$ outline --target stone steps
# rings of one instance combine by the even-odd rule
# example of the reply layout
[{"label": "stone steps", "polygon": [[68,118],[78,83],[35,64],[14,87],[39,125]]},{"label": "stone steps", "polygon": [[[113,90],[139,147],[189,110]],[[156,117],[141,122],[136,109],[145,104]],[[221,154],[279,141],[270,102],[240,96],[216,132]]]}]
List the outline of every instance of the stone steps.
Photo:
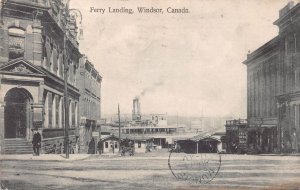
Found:
[{"label": "stone steps", "polygon": [[5,139],[5,154],[32,154],[33,152],[32,146],[31,142],[29,142],[25,139]]}]

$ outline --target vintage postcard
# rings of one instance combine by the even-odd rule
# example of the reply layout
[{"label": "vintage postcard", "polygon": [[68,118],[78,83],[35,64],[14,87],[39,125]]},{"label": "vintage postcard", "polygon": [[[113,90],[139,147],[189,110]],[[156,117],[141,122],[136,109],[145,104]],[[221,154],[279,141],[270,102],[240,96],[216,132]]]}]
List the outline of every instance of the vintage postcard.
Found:
[{"label": "vintage postcard", "polygon": [[145,190],[226,189],[300,189],[300,2],[285,0],[251,0],[247,1],[231,0],[0,0],[0,190],[97,190],[108,189]]}]

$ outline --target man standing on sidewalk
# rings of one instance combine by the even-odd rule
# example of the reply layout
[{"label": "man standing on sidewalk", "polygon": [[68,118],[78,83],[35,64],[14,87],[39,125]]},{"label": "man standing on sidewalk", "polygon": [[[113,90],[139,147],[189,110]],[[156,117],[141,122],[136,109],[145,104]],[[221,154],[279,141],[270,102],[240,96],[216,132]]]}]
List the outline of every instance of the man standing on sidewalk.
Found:
[{"label": "man standing on sidewalk", "polygon": [[39,156],[39,149],[41,146],[41,136],[39,132],[38,133],[37,129],[34,129],[34,133],[32,143],[33,147],[34,155]]}]

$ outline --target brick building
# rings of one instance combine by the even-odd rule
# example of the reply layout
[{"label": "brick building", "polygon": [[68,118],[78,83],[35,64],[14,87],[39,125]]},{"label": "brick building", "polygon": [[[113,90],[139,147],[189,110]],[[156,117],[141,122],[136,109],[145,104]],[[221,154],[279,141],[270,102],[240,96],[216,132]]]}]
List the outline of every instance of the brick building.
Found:
[{"label": "brick building", "polygon": [[253,52],[248,54],[244,63],[247,67],[247,103],[248,130],[247,143],[249,148],[255,149],[259,152],[265,153],[272,152],[299,152],[300,144],[300,116],[299,118],[300,93],[300,7],[299,3],[295,5],[291,2],[279,11],[279,17],[274,23],[279,29],[279,34],[274,38]]},{"label": "brick building", "polygon": [[27,150],[17,150],[16,148],[19,144],[30,146],[30,142],[32,137],[32,128],[38,128],[42,136],[42,151],[48,153],[58,153],[63,152],[65,119],[64,109],[64,80],[65,70],[67,73],[69,120],[69,132],[70,144],[73,145],[78,140],[79,134],[79,113],[80,89],[78,80],[80,60],[82,56],[78,48],[79,44],[77,40],[77,26],[75,16],[71,14],[66,18],[67,13],[70,13],[68,4],[64,4],[62,0],[8,0],[2,2],[0,24],[0,139],[1,153],[23,153]]},{"label": "brick building", "polygon": [[[93,132],[101,132],[100,125],[101,109],[100,111],[101,99],[101,84],[102,78],[97,70],[95,69],[93,64],[88,60],[86,56],[84,56],[80,59],[79,78],[78,82],[80,94],[79,106],[80,124],[79,137],[80,135],[80,153],[88,153],[88,145],[91,140]],[[97,138],[101,135],[94,137],[97,143],[99,139]]]}]

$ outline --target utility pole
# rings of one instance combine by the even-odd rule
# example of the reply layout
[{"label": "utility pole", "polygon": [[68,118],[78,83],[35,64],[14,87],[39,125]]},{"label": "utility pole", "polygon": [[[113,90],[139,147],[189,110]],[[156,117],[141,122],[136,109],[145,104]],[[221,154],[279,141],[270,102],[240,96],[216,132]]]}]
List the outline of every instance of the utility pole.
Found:
[{"label": "utility pole", "polygon": [[64,51],[63,55],[64,67],[64,97],[65,111],[64,109],[65,115],[65,147],[66,157],[68,160],[69,156],[69,137],[68,133],[69,123],[69,112],[68,95],[68,65],[66,57],[66,30],[65,28],[64,35]]},{"label": "utility pole", "polygon": [[119,103],[118,106],[118,118],[119,132],[119,153],[121,151],[120,147],[121,143],[121,131],[120,118],[120,112]]},{"label": "utility pole", "polygon": [[[69,156],[69,151],[70,147],[69,146],[69,107],[68,88],[68,74],[69,66],[67,58],[67,54],[66,45],[68,39],[68,35],[67,33],[69,29],[68,26],[68,21],[71,15],[69,14],[72,12],[76,13],[74,18],[77,19],[78,15],[80,16],[80,23],[79,21],[80,25],[82,21],[82,16],[81,12],[77,9],[69,9],[69,1],[71,0],[68,0],[67,4],[66,2],[65,13],[65,25],[63,29],[64,36],[63,37],[63,55],[64,75],[64,99],[65,111],[64,109],[65,115],[65,119],[64,117],[65,125],[65,129],[64,133],[65,137],[65,147],[66,157],[68,160]],[[82,30],[80,34],[81,36],[82,34]]]}]

